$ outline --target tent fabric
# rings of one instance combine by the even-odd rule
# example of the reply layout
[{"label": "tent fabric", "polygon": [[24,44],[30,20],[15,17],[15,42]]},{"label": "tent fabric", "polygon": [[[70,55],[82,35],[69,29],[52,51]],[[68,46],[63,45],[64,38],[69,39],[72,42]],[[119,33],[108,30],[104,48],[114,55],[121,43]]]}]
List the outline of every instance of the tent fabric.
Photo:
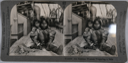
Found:
[{"label": "tent fabric", "polygon": [[39,15],[46,17],[50,17],[50,11],[53,11],[54,8],[54,10],[59,9],[55,12],[57,13],[57,18],[59,18],[60,17],[62,12],[63,12],[61,7],[57,4],[44,4],[36,3],[35,5],[39,6],[41,10],[41,14]]}]

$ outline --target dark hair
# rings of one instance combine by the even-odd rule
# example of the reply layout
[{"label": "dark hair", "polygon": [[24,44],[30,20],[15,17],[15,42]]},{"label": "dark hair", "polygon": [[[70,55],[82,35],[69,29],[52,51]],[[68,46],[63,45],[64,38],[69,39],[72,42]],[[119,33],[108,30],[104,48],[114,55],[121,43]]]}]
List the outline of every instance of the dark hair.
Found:
[{"label": "dark hair", "polygon": [[102,25],[100,19],[99,20],[98,18],[94,20],[93,24],[93,28],[96,29],[94,25],[95,25],[95,24],[97,21],[100,25],[101,26],[97,29],[100,29]]},{"label": "dark hair", "polygon": [[33,26],[38,27],[34,24],[37,22],[40,23],[40,21],[36,19],[35,19],[33,23]]},{"label": "dark hair", "polygon": [[44,16],[41,16],[40,18],[41,22],[43,20],[45,20]]},{"label": "dark hair", "polygon": [[47,19],[41,18],[40,26],[42,30],[43,29],[41,25],[41,24],[45,21],[47,25],[45,29],[49,28],[48,27],[48,22],[45,20]]},{"label": "dark hair", "polygon": [[89,26],[88,27],[90,21],[91,24],[92,23],[93,26],[93,21],[92,20],[88,20],[87,25],[88,28]]},{"label": "dark hair", "polygon": [[47,24],[48,26],[48,21],[43,17],[45,16],[41,16],[40,19],[42,24],[43,23],[44,19]]}]

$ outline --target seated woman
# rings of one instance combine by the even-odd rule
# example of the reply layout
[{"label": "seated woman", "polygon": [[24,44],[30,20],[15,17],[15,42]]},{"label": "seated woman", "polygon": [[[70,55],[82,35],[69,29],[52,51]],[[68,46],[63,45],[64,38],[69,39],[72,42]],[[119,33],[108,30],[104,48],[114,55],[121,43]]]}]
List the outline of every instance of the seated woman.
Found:
[{"label": "seated woman", "polygon": [[101,51],[105,51],[111,54],[112,55],[114,55],[116,50],[116,49],[114,45],[112,45],[112,47],[107,46],[106,42],[108,37],[108,31],[106,31],[102,28],[101,23],[102,22],[98,19],[95,19],[95,20],[93,24],[93,30],[91,38],[91,40],[95,45],[95,46],[101,50]]},{"label": "seated woman", "polygon": [[53,41],[55,37],[56,32],[55,31],[50,29],[48,26],[48,24],[46,20],[42,17],[41,16],[41,21],[40,26],[41,28],[39,32],[38,37],[40,44],[42,47],[46,48],[46,50],[48,50],[49,52],[49,50],[54,52],[58,54],[59,55],[61,55],[63,50],[63,46],[61,44],[57,49],[57,46],[53,45]]}]

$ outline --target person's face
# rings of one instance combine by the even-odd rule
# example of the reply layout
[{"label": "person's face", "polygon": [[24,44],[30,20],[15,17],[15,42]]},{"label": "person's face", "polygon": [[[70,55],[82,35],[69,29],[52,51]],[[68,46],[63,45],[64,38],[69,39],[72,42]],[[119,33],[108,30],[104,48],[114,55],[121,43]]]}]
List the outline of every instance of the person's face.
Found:
[{"label": "person's face", "polygon": [[46,22],[47,21],[43,21],[41,24],[41,26],[42,28],[46,28],[48,26]]},{"label": "person's face", "polygon": [[88,25],[90,28],[94,25],[90,22],[89,21]]},{"label": "person's face", "polygon": [[88,32],[89,30],[89,28],[87,28],[86,27],[85,32]]},{"label": "person's face", "polygon": [[97,30],[100,26],[100,24],[97,20],[94,25],[94,26]]},{"label": "person's face", "polygon": [[36,27],[39,27],[39,22],[36,21],[35,24]]}]

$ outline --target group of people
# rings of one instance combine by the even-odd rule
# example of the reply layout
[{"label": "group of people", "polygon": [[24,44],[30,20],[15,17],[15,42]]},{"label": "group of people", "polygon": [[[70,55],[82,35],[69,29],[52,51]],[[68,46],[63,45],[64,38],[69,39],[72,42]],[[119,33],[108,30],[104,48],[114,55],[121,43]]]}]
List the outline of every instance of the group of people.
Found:
[{"label": "group of people", "polygon": [[105,30],[102,26],[102,22],[101,24],[100,18],[96,18],[94,21],[90,21],[92,20],[88,21],[88,24],[86,28],[85,29],[84,34],[83,32],[83,37],[85,41],[84,43],[81,43],[85,45],[83,46],[78,46],[83,48],[86,49],[94,49],[94,50],[98,49],[102,51],[105,51],[112,55],[114,55],[116,50],[116,49],[115,45],[112,45],[111,47],[107,45],[106,40],[107,42],[108,34],[109,34],[107,30]]},{"label": "group of people", "polygon": [[29,13],[30,14],[29,18],[31,22],[31,28],[30,37],[32,41],[32,45],[28,46],[30,49],[26,48],[26,46],[24,45],[19,45],[19,47],[20,47],[22,52],[24,52],[25,49],[29,50],[40,49],[41,50],[45,48],[47,51],[51,51],[59,55],[62,55],[63,50],[63,46],[62,45],[58,46],[55,46],[53,43],[53,42],[55,38],[56,32],[50,28],[51,24],[55,24],[57,28],[56,22],[54,23],[51,21],[54,19],[48,19],[43,17],[45,16],[40,16],[40,14],[41,10],[39,6],[35,5],[33,7],[32,3],[31,5],[33,9],[34,10],[30,10]]},{"label": "group of people", "polygon": [[52,51],[57,54],[60,55],[61,55],[63,50],[63,46],[61,45],[58,47],[53,44],[53,41],[55,37],[56,32],[53,30],[52,31],[48,24],[48,20],[47,22],[46,19],[43,17],[41,17],[40,20],[36,20],[38,19],[34,20],[34,21],[31,32],[30,33],[30,37],[32,40],[34,44],[29,47],[32,49],[41,49],[41,51],[44,47],[47,51]]},{"label": "group of people", "polygon": [[85,15],[87,16],[84,17],[87,22],[87,25],[83,34],[82,37],[84,40],[85,41],[80,41],[79,43],[75,44],[74,44],[66,50],[70,50],[68,51],[69,55],[70,53],[74,55],[75,54],[79,54],[85,52],[89,52],[88,49],[95,50],[105,51],[110,54],[113,55],[115,55],[116,48],[115,45],[109,46],[106,42],[108,38],[109,32],[108,34],[108,30],[104,27],[103,26],[103,22],[102,22],[103,20],[99,17],[96,16],[97,10],[97,8],[91,4],[88,5],[88,10],[87,10]]}]

